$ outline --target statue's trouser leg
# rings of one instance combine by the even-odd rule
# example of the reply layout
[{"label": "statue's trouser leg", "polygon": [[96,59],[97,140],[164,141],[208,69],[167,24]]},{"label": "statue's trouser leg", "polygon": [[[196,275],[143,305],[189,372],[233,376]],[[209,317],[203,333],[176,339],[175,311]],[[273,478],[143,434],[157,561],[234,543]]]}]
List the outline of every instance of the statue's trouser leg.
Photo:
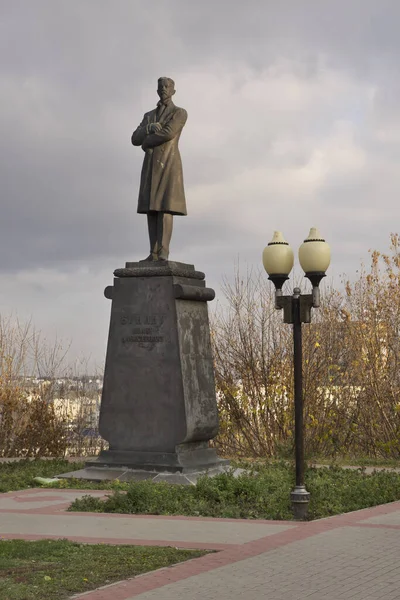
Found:
[{"label": "statue's trouser leg", "polygon": [[158,212],[157,215],[157,237],[158,257],[162,259],[168,259],[170,242],[172,234],[173,226],[173,215],[168,213]]},{"label": "statue's trouser leg", "polygon": [[149,235],[150,247],[150,253],[155,260],[157,258],[158,246],[157,240],[158,234],[157,236],[158,228],[158,216],[160,213],[154,211],[147,213],[148,231]]}]

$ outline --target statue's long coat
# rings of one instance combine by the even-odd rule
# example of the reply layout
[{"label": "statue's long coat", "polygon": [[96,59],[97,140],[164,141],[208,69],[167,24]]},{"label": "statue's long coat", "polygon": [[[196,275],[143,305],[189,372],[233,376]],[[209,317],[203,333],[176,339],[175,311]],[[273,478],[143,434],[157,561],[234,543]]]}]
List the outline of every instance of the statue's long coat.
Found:
[{"label": "statue's long coat", "polygon": [[180,135],[187,119],[187,111],[175,106],[171,101],[167,106],[159,121],[164,127],[157,133],[148,134],[148,125],[157,122],[157,108],[145,114],[141,123],[132,135],[132,144],[136,146],[142,146],[145,151],[145,156],[142,169],[137,213],[145,213],[152,211],[161,211],[177,215],[187,215],[183,179],[182,164],[178,146]]}]

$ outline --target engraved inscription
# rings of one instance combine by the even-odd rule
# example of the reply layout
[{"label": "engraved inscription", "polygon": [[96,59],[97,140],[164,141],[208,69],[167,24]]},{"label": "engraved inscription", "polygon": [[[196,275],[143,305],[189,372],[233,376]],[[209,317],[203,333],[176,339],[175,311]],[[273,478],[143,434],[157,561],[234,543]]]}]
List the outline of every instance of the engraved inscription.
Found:
[{"label": "engraved inscription", "polygon": [[125,314],[120,315],[120,321],[121,325],[140,325],[145,326],[147,325],[160,327],[163,323],[164,319],[164,315],[152,315],[130,314]]},{"label": "engraved inscription", "polygon": [[126,325],[126,335],[123,335],[122,339],[122,343],[127,346],[131,344],[136,344],[140,347],[150,350],[154,348],[155,344],[164,342],[164,337],[161,333],[160,330],[164,322],[164,315],[159,315],[149,314],[145,315],[141,314],[129,314],[125,313],[120,316],[120,324],[125,327]]},{"label": "engraved inscription", "polygon": [[122,340],[124,344],[131,343],[143,343],[150,342],[154,343],[163,342],[164,340],[164,336],[127,336],[122,339]]}]

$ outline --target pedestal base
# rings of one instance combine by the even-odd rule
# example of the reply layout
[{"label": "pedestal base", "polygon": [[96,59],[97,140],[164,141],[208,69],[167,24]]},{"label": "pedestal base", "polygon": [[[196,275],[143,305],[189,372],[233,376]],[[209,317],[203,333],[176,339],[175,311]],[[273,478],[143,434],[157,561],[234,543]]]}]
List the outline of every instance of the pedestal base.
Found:
[{"label": "pedestal base", "polygon": [[[177,447],[174,453],[123,451],[102,451],[98,458],[87,462],[84,469],[58,475],[59,478],[74,478],[92,481],[117,480],[125,482],[132,481],[151,480],[155,482],[163,481],[174,484],[195,484],[198,478],[204,475],[211,476],[230,471],[229,461],[218,458],[215,449],[207,447],[203,442],[196,444],[183,444]],[[234,473],[239,474],[243,470],[237,469]]]},{"label": "pedestal base", "polygon": [[[228,472],[230,470],[229,466],[222,465],[209,470],[205,470],[185,472],[177,472],[173,473],[169,472],[145,471],[122,468],[94,467],[90,466],[78,471],[63,474],[58,476],[58,478],[73,478],[96,482],[117,480],[122,482],[150,480],[155,483],[159,482],[163,482],[171,484],[190,485],[195,485],[200,477],[205,475],[212,477],[219,474]],[[242,469],[235,469],[234,474],[236,477],[242,473]]]},{"label": "pedestal base", "polygon": [[97,458],[87,463],[87,465],[98,467],[108,467],[118,465],[134,469],[140,469],[162,471],[179,472],[196,469],[211,468],[218,464],[229,464],[229,460],[223,460],[218,457],[215,449],[209,447],[207,442],[200,442],[196,443],[183,444],[176,446],[175,452],[120,451],[116,451],[110,450],[101,452]]}]

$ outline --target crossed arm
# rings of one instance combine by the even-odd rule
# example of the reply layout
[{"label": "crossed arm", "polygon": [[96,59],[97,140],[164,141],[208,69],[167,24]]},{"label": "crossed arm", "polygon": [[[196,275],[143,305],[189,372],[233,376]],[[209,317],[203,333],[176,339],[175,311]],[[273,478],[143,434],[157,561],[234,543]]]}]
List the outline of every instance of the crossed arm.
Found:
[{"label": "crossed arm", "polygon": [[148,114],[145,114],[143,120],[137,128],[133,133],[131,139],[133,146],[141,146],[146,136],[150,133],[150,129],[149,118]]},{"label": "crossed arm", "polygon": [[186,123],[187,117],[187,112],[183,109],[178,109],[173,115],[171,119],[164,125],[157,123],[149,124],[147,115],[146,114],[142,122],[132,135],[132,144],[136,146],[142,145],[143,150],[155,147],[171,140],[178,135]]}]

